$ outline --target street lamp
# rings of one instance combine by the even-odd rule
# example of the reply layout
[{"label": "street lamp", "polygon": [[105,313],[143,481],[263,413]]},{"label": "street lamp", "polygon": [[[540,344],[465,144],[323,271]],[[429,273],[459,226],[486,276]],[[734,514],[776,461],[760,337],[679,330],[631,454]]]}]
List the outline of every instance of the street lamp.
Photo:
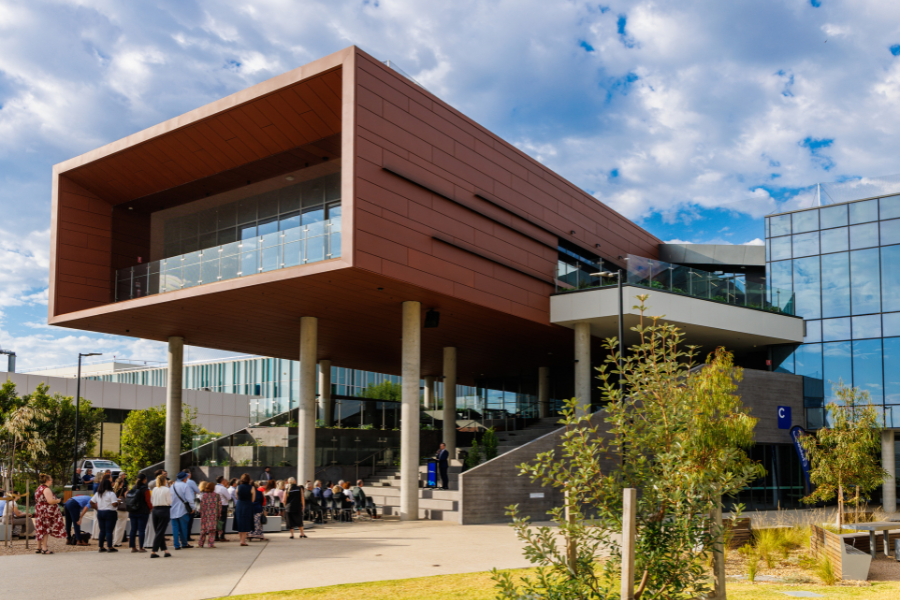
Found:
[{"label": "street lamp", "polygon": [[[79,353],[78,358],[76,393],[76,404],[75,425],[74,438],[73,461],[73,474],[72,481],[74,486],[77,466],[78,452],[78,426],[80,401],[81,366],[83,357],[98,356],[103,355],[100,353]],[[100,448],[100,453],[102,456],[102,448]]]},{"label": "street lamp", "polygon": [[623,303],[622,278],[623,273],[621,269],[615,272],[605,271],[591,274],[592,276],[603,277],[617,277],[618,299],[618,344],[619,346],[617,363],[620,369],[619,380],[620,393],[623,388],[623,375],[621,372],[623,368],[624,348],[624,326]]}]

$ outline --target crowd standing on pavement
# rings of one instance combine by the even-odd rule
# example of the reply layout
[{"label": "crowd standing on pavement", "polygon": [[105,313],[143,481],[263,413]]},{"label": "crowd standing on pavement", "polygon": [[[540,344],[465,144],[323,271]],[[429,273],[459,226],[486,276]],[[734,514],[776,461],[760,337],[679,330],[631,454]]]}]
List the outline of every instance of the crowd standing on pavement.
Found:
[{"label": "crowd standing on pavement", "polygon": [[[156,471],[151,481],[141,472],[130,485],[125,472],[120,473],[114,482],[109,470],[95,476],[90,469],[76,469],[72,479],[72,487],[75,492],[85,488],[93,494],[75,494],[65,503],[52,492],[53,478],[45,474],[39,475],[40,485],[35,492],[34,528],[38,554],[54,554],[49,548],[49,538],[65,538],[70,546],[88,546],[90,538],[97,539],[100,553],[115,553],[127,541],[131,553],[146,553],[150,548],[150,558],[172,557],[165,535],[171,525],[171,546],[176,551],[193,548],[191,533],[194,519],[200,519],[198,547],[214,549],[217,543],[229,542],[226,536],[228,518],[232,514],[232,532],[239,534],[240,546],[248,546],[251,541],[268,541],[263,532],[269,517],[282,519],[291,539],[306,539],[303,520],[323,523],[328,515],[336,522],[352,522],[353,512],[376,517],[375,507],[364,493],[362,479],[354,486],[344,481],[307,481],[301,486],[294,477],[283,480],[274,480],[267,466],[255,482],[248,473],[230,480],[222,476],[196,484],[188,470],[177,473],[173,481],[163,469]],[[8,506],[0,501],[0,518],[6,509],[11,511],[12,525],[27,525],[27,517],[13,501]],[[91,532],[83,526],[86,516],[93,509]]]}]

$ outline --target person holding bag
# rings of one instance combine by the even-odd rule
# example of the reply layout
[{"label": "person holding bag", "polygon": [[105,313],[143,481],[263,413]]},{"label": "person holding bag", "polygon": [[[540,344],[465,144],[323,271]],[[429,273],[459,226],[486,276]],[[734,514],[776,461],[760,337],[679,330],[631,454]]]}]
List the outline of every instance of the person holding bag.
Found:
[{"label": "person holding bag", "polygon": [[137,476],[136,484],[124,495],[124,504],[129,516],[131,526],[129,543],[132,553],[145,552],[144,545],[148,520],[152,509],[151,493],[146,484],[147,476],[142,473]]},{"label": "person holding bag", "polygon": [[117,521],[115,525],[114,536],[114,547],[120,547],[127,536],[127,527],[129,524],[129,514],[125,505],[125,496],[128,490],[126,475],[124,471],[120,473],[113,485],[113,491],[116,495],[118,500],[117,511]]},{"label": "person holding bag", "polygon": [[170,489],[172,496],[170,511],[170,517],[172,524],[173,543],[176,551],[185,548],[194,548],[188,543],[190,516],[193,512],[193,507],[195,496],[191,487],[186,483],[187,473],[182,472],[177,475],[177,480]]}]

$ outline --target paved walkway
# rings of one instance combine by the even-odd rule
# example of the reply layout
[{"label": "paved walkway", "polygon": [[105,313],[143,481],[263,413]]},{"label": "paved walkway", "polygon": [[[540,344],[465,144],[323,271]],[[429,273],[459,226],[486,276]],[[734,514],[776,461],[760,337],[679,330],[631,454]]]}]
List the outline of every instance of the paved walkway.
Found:
[{"label": "paved walkway", "polygon": [[235,541],[220,545],[214,550],[196,548],[174,552],[171,558],[149,559],[149,554],[132,554],[126,550],[115,554],[84,552],[49,555],[0,556],[0,598],[19,597],[30,590],[40,590],[41,595],[69,600],[95,600],[110,599],[159,600],[163,598],[191,600],[351,583],[481,571],[497,568],[528,567],[512,528],[505,525],[464,526],[430,521],[403,523],[392,521],[372,522],[321,526],[308,533],[310,538],[289,540],[287,533],[268,534],[273,541],[242,547]]}]

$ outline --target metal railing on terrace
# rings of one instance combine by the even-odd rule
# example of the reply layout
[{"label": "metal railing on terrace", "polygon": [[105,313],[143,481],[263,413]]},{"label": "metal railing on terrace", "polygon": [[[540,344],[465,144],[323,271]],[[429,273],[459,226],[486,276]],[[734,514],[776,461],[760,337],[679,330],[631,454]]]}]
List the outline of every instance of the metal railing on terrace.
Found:
[{"label": "metal railing on terrace", "polygon": [[[772,287],[763,283],[749,282],[739,276],[727,274],[717,274],[698,269],[632,255],[628,255],[626,272],[623,284],[648,288],[749,308],[790,315],[794,315],[794,294],[790,291]],[[605,278],[586,273],[581,269],[557,275],[556,293],[566,293],[586,289],[615,286],[617,280],[613,277]]]},{"label": "metal railing on terrace", "polygon": [[223,245],[118,270],[116,274],[116,302],[137,298],[260,273],[340,257],[341,253],[341,218],[334,218]]}]

